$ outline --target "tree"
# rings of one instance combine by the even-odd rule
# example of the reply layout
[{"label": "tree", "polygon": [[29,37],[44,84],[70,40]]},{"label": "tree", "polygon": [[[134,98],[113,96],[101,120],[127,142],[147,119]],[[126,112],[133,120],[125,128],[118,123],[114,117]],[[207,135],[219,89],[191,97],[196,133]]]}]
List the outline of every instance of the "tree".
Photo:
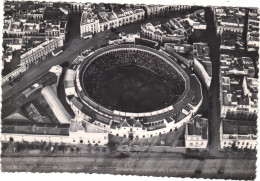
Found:
[{"label": "tree", "polygon": [[80,153],[80,148],[78,146],[76,149],[77,154],[78,153]]},{"label": "tree", "polygon": [[73,147],[69,150],[73,153],[74,152],[74,148]]},{"label": "tree", "polygon": [[8,38],[8,33],[7,35],[6,30],[3,35],[3,38]]},{"label": "tree", "polygon": [[237,151],[236,142],[233,142],[231,146],[232,151]]},{"label": "tree", "polygon": [[110,151],[112,152],[116,151],[117,147],[117,146],[116,142],[112,141],[109,141],[107,145]]}]

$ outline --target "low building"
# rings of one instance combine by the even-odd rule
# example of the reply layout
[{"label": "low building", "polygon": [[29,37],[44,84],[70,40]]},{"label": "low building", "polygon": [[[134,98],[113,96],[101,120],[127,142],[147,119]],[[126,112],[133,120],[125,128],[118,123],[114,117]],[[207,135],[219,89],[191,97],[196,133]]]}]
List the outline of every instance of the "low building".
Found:
[{"label": "low building", "polygon": [[81,18],[80,27],[80,33],[82,38],[85,38],[83,37],[84,33],[90,33],[94,34],[99,32],[99,21],[97,17],[97,15],[96,15],[91,11],[84,11],[82,14]]},{"label": "low building", "polygon": [[20,67],[16,69],[3,77],[2,78],[2,85],[7,84],[5,83],[9,83],[8,82],[13,80],[27,70],[26,69],[25,67]]},{"label": "low building", "polygon": [[192,50],[192,45],[186,44],[181,44],[169,43],[165,43],[164,48],[165,46],[166,52],[173,51],[179,53],[185,54],[186,53],[190,53]]},{"label": "low building", "polygon": [[69,135],[72,141],[72,143],[77,144],[83,144],[100,145],[104,145],[108,143],[108,133],[106,130],[99,127],[90,123],[86,122],[81,123],[74,121],[72,121],[70,127]]},{"label": "low building", "polygon": [[186,9],[191,9],[191,6],[185,5],[172,6],[168,5],[144,5],[144,7],[143,7],[146,12],[146,16],[149,18],[152,17],[157,16],[171,12],[177,11],[188,10]]},{"label": "low building", "polygon": [[247,41],[248,51],[258,51],[259,49],[259,33],[255,31],[251,32],[248,32]]},{"label": "low building", "polygon": [[206,29],[206,25],[202,25],[201,24],[193,26],[194,36],[194,41],[197,42],[207,42],[207,38],[206,34],[207,36]]},{"label": "low building", "polygon": [[220,34],[221,34],[225,31],[229,31],[237,33],[243,33],[243,27],[237,27],[227,26],[223,26],[219,25],[221,26],[217,26],[217,33]]},{"label": "low building", "polygon": [[147,23],[142,25],[141,26],[141,36],[158,42],[162,42],[162,37],[167,34],[165,29],[160,25],[162,24],[158,24],[154,25],[151,23]]},{"label": "low building", "polygon": [[256,121],[246,121],[242,120],[240,121],[236,120],[232,120],[224,119],[221,121],[220,130],[220,145],[221,149],[228,148],[249,149],[255,149],[256,151],[257,143],[257,132]]},{"label": "low building", "polygon": [[119,38],[113,40],[109,40],[109,44],[115,44],[130,43],[135,43],[136,38],[139,39],[140,37],[140,35],[138,34],[126,34],[128,35],[123,35]]},{"label": "low building", "polygon": [[193,119],[186,124],[185,135],[185,147],[188,148],[196,149],[203,148],[207,148],[208,142],[208,121],[206,118],[202,118],[201,115],[196,115]]},{"label": "low building", "polygon": [[82,144],[89,145],[87,144],[96,145],[106,145],[108,142],[108,132],[98,127],[87,122],[85,123],[80,123],[73,121],[69,124],[54,124],[32,123],[19,123],[15,122],[11,123],[6,123],[2,124],[2,131],[1,142],[42,142],[62,144]]},{"label": "low building", "polygon": [[200,78],[206,86],[208,90],[211,84],[212,74],[212,64],[210,60],[209,53],[209,48],[207,44],[208,43],[204,43],[200,42],[198,43],[194,43],[193,46],[193,60],[194,58],[193,66],[193,70]]},{"label": "low building", "polygon": [[27,52],[21,55],[20,60],[21,67],[25,67],[26,70],[30,68],[32,66],[45,59],[47,55],[49,55],[56,49],[60,47],[63,47],[63,43],[64,43],[62,38],[58,38],[56,39],[48,40]]},{"label": "low building", "polygon": [[133,9],[127,8],[129,9],[115,9],[110,12],[103,9],[101,9],[95,10],[95,14],[92,10],[87,10],[82,13],[81,21],[80,26],[80,33],[82,38],[91,38],[93,34],[107,30],[112,28],[116,28],[121,26],[139,21],[144,19],[144,13],[145,13],[143,9]]},{"label": "low building", "polygon": [[257,96],[258,92],[258,82],[257,78],[253,78],[255,73],[253,62],[249,57],[235,58],[231,58],[226,55],[221,55],[220,78],[220,92],[221,114],[221,118],[233,119],[248,120],[256,120],[257,118],[258,110],[257,106],[258,104],[258,100]]}]

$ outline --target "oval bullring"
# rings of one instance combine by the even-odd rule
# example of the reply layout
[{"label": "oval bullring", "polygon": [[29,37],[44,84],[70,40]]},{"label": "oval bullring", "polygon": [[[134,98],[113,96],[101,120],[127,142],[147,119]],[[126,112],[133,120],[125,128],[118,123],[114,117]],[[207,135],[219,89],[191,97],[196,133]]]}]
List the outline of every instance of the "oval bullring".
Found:
[{"label": "oval bullring", "polygon": [[[202,102],[202,95],[200,82],[194,74],[189,70],[185,70],[178,65],[175,60],[163,53],[154,49],[139,45],[122,44],[118,45],[108,46],[97,50],[88,56],[74,61],[71,67],[73,74],[73,79],[70,85],[74,91],[66,94],[68,102],[77,116],[82,121],[87,121],[104,128],[114,135],[129,137],[149,137],[154,136],[172,131],[184,124],[193,117],[196,113]],[[70,88],[65,85],[65,89]]]}]

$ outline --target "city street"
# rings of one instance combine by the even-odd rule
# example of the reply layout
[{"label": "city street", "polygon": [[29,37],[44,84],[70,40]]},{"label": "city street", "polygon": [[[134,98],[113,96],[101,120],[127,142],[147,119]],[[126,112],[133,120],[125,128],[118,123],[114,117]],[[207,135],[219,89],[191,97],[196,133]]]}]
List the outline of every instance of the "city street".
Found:
[{"label": "city street", "polygon": [[[104,152],[100,146],[96,146],[100,151],[93,152],[94,148],[88,152],[84,153],[81,148],[77,152],[68,150],[69,154],[63,151],[57,152],[33,150],[36,154],[32,153],[26,148],[24,152],[14,151],[11,148],[7,153],[2,153],[1,162],[3,172],[72,172],[101,173],[135,175],[164,176],[187,177],[217,178],[234,179],[254,179],[256,172],[256,164],[255,153],[224,151],[220,151],[220,111],[219,68],[220,64],[219,59],[220,50],[219,45],[219,38],[216,33],[216,27],[214,27],[214,17],[206,12],[205,13],[207,28],[207,35],[208,45],[210,49],[210,58],[212,62],[212,80],[210,90],[204,96],[204,101],[208,101],[206,105],[208,118],[208,148],[195,155],[197,150],[185,149],[184,127],[173,133],[147,139],[136,139],[130,142],[127,138],[122,138],[115,137],[108,140],[118,141],[120,149],[111,151],[108,144]],[[33,84],[38,83],[46,82],[50,83],[53,75],[48,75],[48,71],[52,66],[61,64],[65,62],[71,63],[74,59],[87,49],[99,45],[107,44],[110,38],[118,37],[118,34],[109,30],[93,35],[90,39],[81,39],[79,30],[80,24],[80,15],[76,15],[72,17],[71,24],[68,29],[70,37],[66,43],[64,52],[56,57],[50,57],[33,67],[24,74],[19,81],[11,85],[7,84],[2,87],[2,103],[4,108],[2,111],[2,119],[17,109],[19,109],[24,102],[21,92]],[[179,12],[171,15],[166,16],[156,17],[131,24],[119,28],[116,30],[128,34],[140,32],[142,23],[157,22],[166,23],[170,18],[177,17],[182,17],[192,12],[188,11],[184,13]],[[141,152],[133,149],[135,146],[139,148],[146,148]],[[116,154],[126,154],[121,157]],[[167,151],[166,147],[170,148]],[[16,143],[12,141],[11,144]]]},{"label": "city street", "polygon": [[[162,153],[158,155],[150,155],[146,153],[136,153],[127,158],[118,158],[107,156],[102,157],[92,156],[57,157],[50,156],[40,157],[2,157],[2,171],[6,172],[15,171],[22,172],[26,171],[35,172],[78,172],[99,173],[122,174],[150,175],[163,176],[182,176],[212,178],[222,178],[245,179],[253,179],[255,176],[255,160],[243,159],[207,159],[203,160],[193,159],[184,159],[180,157],[173,157]],[[222,173],[217,173],[221,170],[225,171]]]},{"label": "city street", "polygon": [[[55,65],[60,64],[66,61],[71,62],[81,53],[86,50],[96,45],[100,45],[105,44],[108,42],[107,36],[111,37],[111,38],[115,36],[115,33],[113,33],[109,30],[96,34],[90,39],[84,40],[80,38],[79,24],[80,22],[80,16],[76,16],[72,17],[73,24],[70,28],[70,37],[69,41],[65,45],[65,51],[60,55],[56,57],[52,57],[48,58],[43,62],[33,67],[25,73],[18,83],[16,83],[12,86],[8,84],[2,86],[2,97],[4,100],[16,93],[22,90],[28,86],[32,84],[42,77],[51,67]],[[126,25],[118,28],[118,30],[127,33],[125,34],[132,33],[136,33],[140,32],[141,28],[141,24],[148,22],[154,22],[154,23],[159,21],[163,23],[167,22],[170,18],[177,17],[183,17],[190,12],[188,11],[184,13],[176,12],[164,17],[156,17],[148,19],[138,22]]]},{"label": "city street", "polygon": [[219,58],[220,54],[220,46],[216,28],[215,23],[215,15],[210,14],[209,11],[204,12],[206,16],[207,30],[208,43],[210,50],[210,56],[212,63],[212,67],[214,67],[212,71],[212,79],[211,86],[209,92],[209,99],[210,103],[209,112],[209,148],[211,155],[218,154],[218,150],[220,149],[220,130],[219,132],[220,124],[220,103],[219,96],[220,92],[219,87],[219,72],[220,62]]}]

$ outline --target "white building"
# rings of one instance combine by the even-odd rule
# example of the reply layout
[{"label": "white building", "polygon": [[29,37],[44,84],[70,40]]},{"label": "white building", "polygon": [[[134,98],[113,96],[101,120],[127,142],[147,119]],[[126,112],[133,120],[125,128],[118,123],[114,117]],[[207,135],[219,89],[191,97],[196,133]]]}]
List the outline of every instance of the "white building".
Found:
[{"label": "white building", "polygon": [[28,123],[20,124],[6,124],[2,125],[2,131],[1,142],[7,142],[11,141],[18,142],[42,142],[62,144],[77,144],[75,145],[83,144],[88,145],[86,144],[97,145],[106,145],[108,142],[108,132],[98,127],[87,122],[83,123],[79,123],[72,120],[70,124],[59,125],[37,124]]},{"label": "white building", "polygon": [[193,119],[186,124],[185,135],[185,147],[188,148],[196,149],[201,148],[207,148],[208,142],[208,121],[206,118],[202,118],[201,115],[196,115]]},{"label": "white building", "polygon": [[7,76],[2,77],[2,85],[6,84],[7,83],[20,75],[27,70],[26,69],[25,67],[20,67],[18,68],[6,75]]},{"label": "white building", "polygon": [[191,8],[191,6],[185,5],[172,6],[168,5],[144,5],[144,8],[146,12],[148,18],[156,16],[160,16],[158,15],[167,13],[171,12],[176,11],[186,10]]},{"label": "white building", "polygon": [[183,44],[169,43],[165,43],[164,48],[165,46],[166,52],[173,51],[179,53],[184,53],[182,54],[187,53],[188,53],[192,51],[192,45],[187,44]]},{"label": "white building", "polygon": [[256,122],[254,121],[246,121],[230,120],[224,119],[221,121],[220,130],[220,145],[221,149],[227,148],[236,147],[239,149],[246,149],[244,148],[251,149],[256,149],[257,145],[257,133]]},{"label": "white building", "polygon": [[253,62],[250,58],[246,57],[238,58],[231,58],[226,55],[221,55],[220,76],[220,92],[221,114],[221,118],[234,119],[255,120],[257,117],[258,109],[257,104],[258,106],[258,100],[257,96],[258,92],[258,80],[253,77],[255,73]]},{"label": "white building", "polygon": [[82,14],[80,26],[80,33],[82,38],[91,38],[93,34],[107,30],[112,28],[116,28],[121,26],[139,21],[143,19],[144,19],[144,13],[145,13],[143,9],[122,9],[118,10],[113,10],[112,12],[100,11],[96,14],[94,13],[90,10],[84,11]]},{"label": "white building", "polygon": [[144,37],[158,42],[162,42],[163,35],[166,35],[166,31],[161,25],[161,24],[154,25],[151,23],[148,23],[141,25],[141,33],[142,37]]},{"label": "white building", "polygon": [[135,39],[138,38],[140,38],[140,35],[138,34],[126,34],[128,35],[123,35],[119,38],[114,40],[109,40],[109,44],[114,44],[129,43],[135,43]]},{"label": "white building", "polygon": [[209,53],[209,48],[207,44],[208,43],[204,43],[200,42],[201,43],[194,43],[193,46],[193,56],[194,60],[193,65],[193,70],[201,79],[208,89],[209,89],[210,85],[211,85],[212,73],[212,64],[210,60]]},{"label": "white building", "polygon": [[32,66],[36,64],[38,64],[38,62],[45,59],[47,55],[50,55],[56,48],[63,47],[63,43],[64,43],[62,38],[58,38],[56,39],[48,40],[34,48],[27,52],[21,55],[20,59],[21,67],[25,67],[26,70],[30,68]]}]

